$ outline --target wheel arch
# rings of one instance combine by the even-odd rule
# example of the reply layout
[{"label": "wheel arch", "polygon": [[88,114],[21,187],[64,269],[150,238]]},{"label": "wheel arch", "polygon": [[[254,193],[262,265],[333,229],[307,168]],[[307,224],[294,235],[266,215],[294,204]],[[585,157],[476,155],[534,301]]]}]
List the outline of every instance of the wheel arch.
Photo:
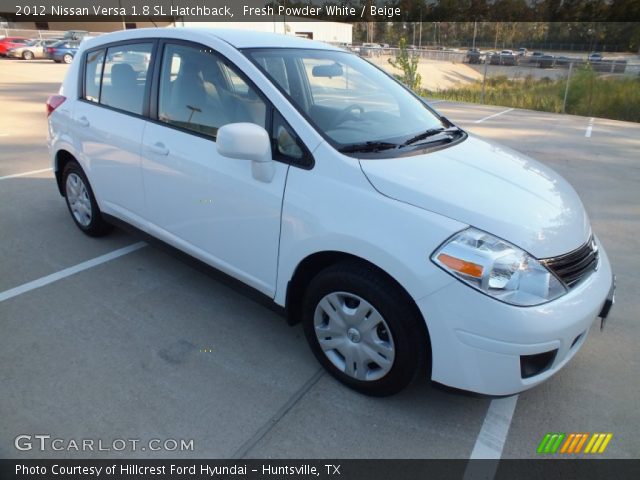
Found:
[{"label": "wheel arch", "polygon": [[54,161],[54,169],[56,181],[60,195],[64,197],[65,195],[63,181],[63,173],[66,166],[69,162],[74,161],[78,162],[75,156],[65,149],[57,150]]},{"label": "wheel arch", "polygon": [[367,259],[345,252],[331,250],[329,251],[321,251],[310,254],[299,262],[290,280],[287,285],[285,305],[288,323],[293,326],[301,321],[301,314],[300,310],[305,289],[313,278],[323,270],[338,263],[353,262],[366,266],[374,270],[386,279],[397,288],[416,315],[423,320],[424,331],[428,339],[428,329],[418,305],[402,284],[386,271]]}]

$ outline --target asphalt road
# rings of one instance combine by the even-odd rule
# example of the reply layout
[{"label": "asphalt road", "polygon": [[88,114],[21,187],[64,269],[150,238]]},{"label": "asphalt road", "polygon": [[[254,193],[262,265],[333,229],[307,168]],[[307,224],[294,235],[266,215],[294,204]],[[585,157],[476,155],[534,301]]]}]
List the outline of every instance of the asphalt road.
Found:
[{"label": "asphalt road", "polygon": [[[373,399],[350,391],[323,373],[307,347],[300,326],[289,327],[282,318],[223,281],[155,247],[146,246],[78,272],[0,302],[0,458],[101,458],[134,457],[157,458],[468,458],[476,453],[496,417],[504,428],[502,458],[533,458],[541,438],[548,432],[613,432],[613,438],[602,458],[638,458],[640,450],[640,412],[635,404],[640,395],[640,326],[638,322],[640,281],[640,125],[595,118],[588,137],[589,118],[438,101],[434,107],[468,130],[514,148],[555,168],[576,188],[609,255],[618,278],[617,303],[603,333],[595,325],[582,349],[568,366],[544,384],[507,401],[516,412],[502,416],[500,401],[436,389],[425,381],[391,398]],[[120,230],[102,240],[85,237],[74,225],[53,181],[46,149],[45,99],[57,90],[67,66],[44,62],[0,61],[0,293],[65,270],[140,241]],[[16,436],[41,434],[62,439],[63,451],[40,451],[35,439],[31,450],[19,451],[13,446]],[[68,443],[85,439],[114,448],[116,439],[141,439],[136,449],[76,452]],[[149,439],[192,440],[193,450],[150,451]]]}]

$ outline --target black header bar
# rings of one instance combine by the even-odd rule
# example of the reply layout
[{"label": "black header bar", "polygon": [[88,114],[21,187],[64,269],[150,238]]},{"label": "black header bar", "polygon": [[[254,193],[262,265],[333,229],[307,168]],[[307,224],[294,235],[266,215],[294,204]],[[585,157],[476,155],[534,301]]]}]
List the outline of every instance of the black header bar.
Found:
[{"label": "black header bar", "polygon": [[0,460],[0,477],[4,480],[125,480],[141,478],[157,480],[196,480],[225,479],[248,480],[283,479],[300,480],[304,479],[333,480],[383,480],[426,479],[430,480],[475,479],[519,480],[560,479],[573,480],[610,479],[623,480],[640,478],[640,460],[504,460],[498,461],[486,460],[258,460],[54,460]]},{"label": "black header bar", "polygon": [[547,22],[640,22],[640,0],[583,1],[579,2],[554,0],[520,1],[486,0],[235,0],[0,0],[0,15],[11,22],[30,21],[137,21],[163,20],[168,18],[186,21],[273,21],[295,17],[295,21],[378,22],[488,21],[513,22],[541,21]]}]

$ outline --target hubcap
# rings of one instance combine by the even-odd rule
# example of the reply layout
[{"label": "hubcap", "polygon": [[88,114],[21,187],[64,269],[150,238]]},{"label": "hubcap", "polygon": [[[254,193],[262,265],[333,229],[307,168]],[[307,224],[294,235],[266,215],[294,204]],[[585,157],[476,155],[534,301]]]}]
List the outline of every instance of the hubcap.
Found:
[{"label": "hubcap", "polygon": [[361,338],[360,334],[358,330],[354,328],[350,328],[347,332],[347,336],[350,341],[354,343],[359,343],[361,339]]},{"label": "hubcap", "polygon": [[72,173],[67,177],[66,184],[66,198],[72,213],[77,222],[82,226],[86,227],[90,224],[92,217],[92,208],[87,188],[81,178],[76,173]]},{"label": "hubcap", "polygon": [[324,353],[334,366],[347,375],[360,381],[375,381],[385,376],[392,368],[395,357],[395,348],[390,329],[381,314],[367,301],[355,294],[343,292],[334,292],[323,297],[317,306],[314,315],[314,329],[319,344]]}]

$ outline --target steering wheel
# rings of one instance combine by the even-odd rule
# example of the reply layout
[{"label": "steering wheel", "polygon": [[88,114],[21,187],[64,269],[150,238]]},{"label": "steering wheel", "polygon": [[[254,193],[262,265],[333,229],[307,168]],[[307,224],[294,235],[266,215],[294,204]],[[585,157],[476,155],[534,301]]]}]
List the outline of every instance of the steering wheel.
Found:
[{"label": "steering wheel", "polygon": [[[336,127],[352,117],[356,119],[364,114],[364,108],[357,104],[351,104],[345,108],[338,114],[333,122],[333,127]],[[354,115],[354,110],[359,112],[358,116]]]}]

